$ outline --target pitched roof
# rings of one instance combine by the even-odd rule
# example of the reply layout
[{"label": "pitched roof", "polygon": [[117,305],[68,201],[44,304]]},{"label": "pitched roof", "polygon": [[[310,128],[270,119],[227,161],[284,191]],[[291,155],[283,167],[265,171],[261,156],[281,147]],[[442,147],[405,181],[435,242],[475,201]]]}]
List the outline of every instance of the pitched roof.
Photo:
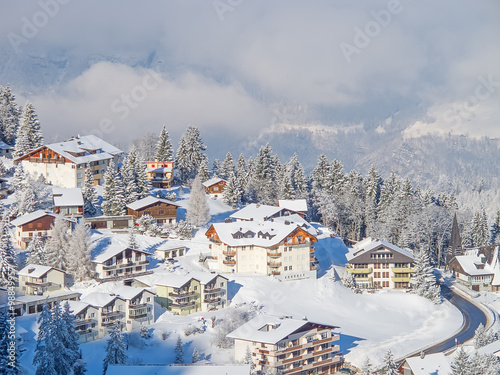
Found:
[{"label": "pitched roof", "polygon": [[[102,263],[108,260],[119,253],[129,248],[124,246],[118,245],[111,245],[107,247],[99,254],[97,255],[91,260],[96,263]],[[137,252],[141,252],[145,254],[149,255],[151,254],[147,252],[142,250],[136,249],[129,249]]]},{"label": "pitched roof", "polygon": [[197,271],[193,271],[188,274],[197,280],[200,281],[201,284],[205,285],[220,276],[221,277],[227,280],[229,280],[227,278],[223,276],[216,273]]},{"label": "pitched roof", "polygon": [[0,149],[13,149],[13,146],[11,146],[2,141],[0,141]]},{"label": "pitched roof", "polygon": [[451,374],[451,368],[450,364],[443,353],[437,353],[433,354],[426,354],[424,358],[419,357],[421,356],[408,358],[405,360],[410,367],[414,375],[426,375],[433,374],[446,375]]},{"label": "pitched roof", "polygon": [[315,236],[318,234],[318,230],[315,228],[307,221],[297,214],[291,214],[293,215],[283,216],[278,217],[271,219],[275,222],[278,222],[283,223],[288,222],[291,224],[295,225],[295,224],[305,230],[309,233]]},{"label": "pitched roof", "polygon": [[212,225],[217,234],[222,242],[230,246],[248,246],[253,245],[261,247],[268,247],[273,246],[279,243],[295,230],[299,226],[295,223],[286,224],[281,222],[261,221],[239,221],[241,222],[221,223],[215,223]]},{"label": "pitched roof", "polygon": [[[313,323],[313,322],[286,317],[282,317],[266,315],[258,315],[257,317],[239,327],[227,335],[228,338],[237,339],[262,343],[275,344],[282,340],[307,324]],[[332,326],[328,326],[333,329],[339,327]]]},{"label": "pitched roof", "polygon": [[455,258],[462,268],[464,272],[471,276],[477,276],[492,275],[495,273],[494,269],[485,261],[484,263],[485,258],[481,253],[475,253],[477,254],[472,254],[457,256]]},{"label": "pitched roof", "polygon": [[204,187],[209,187],[216,184],[220,182],[228,182],[222,178],[214,177],[202,183]]},{"label": "pitched roof", "polygon": [[70,309],[74,315],[76,315],[83,311],[86,308],[90,306],[92,306],[88,303],[83,301],[62,301],[61,304],[63,307],[66,302],[68,302],[69,303]]},{"label": "pitched roof", "polygon": [[125,286],[120,286],[113,288],[113,293],[125,300],[130,300],[132,299],[141,293],[145,291],[146,291],[150,293],[153,293],[146,290],[148,289],[135,287]]},{"label": "pitched roof", "polygon": [[51,216],[55,218],[59,216],[60,217],[67,221],[75,223],[76,222],[75,220],[55,213],[42,210],[38,210],[21,216],[10,222],[10,224],[16,226],[20,226],[48,215],[49,216]]},{"label": "pitched roof", "polygon": [[225,365],[197,364],[195,365],[114,365],[110,365],[107,370],[107,375],[250,375],[250,365]]},{"label": "pitched roof", "polygon": [[80,299],[80,300],[88,303],[96,307],[103,307],[111,303],[117,298],[124,300],[120,297],[109,293],[97,292],[93,292]]},{"label": "pitched roof", "polygon": [[408,251],[386,241],[378,239],[374,239],[369,237],[361,241],[360,241],[353,246],[346,255],[346,258],[348,262],[364,254],[381,246],[383,247],[399,253],[412,259],[414,259],[414,255]]},{"label": "pitched roof", "polygon": [[167,251],[175,249],[184,248],[186,248],[186,241],[174,240],[169,239],[165,242],[161,244],[157,247],[155,251]]},{"label": "pitched roof", "polygon": [[151,196],[150,196],[143,198],[129,204],[125,206],[133,210],[136,210],[155,204],[159,202],[179,207],[177,203],[164,199],[159,198]]},{"label": "pitched roof", "polygon": [[299,212],[307,212],[308,208],[307,207],[307,201],[304,199],[297,199],[293,200],[278,200],[278,206],[282,208],[285,208],[292,211]]},{"label": "pitched roof", "polygon": [[179,288],[187,284],[193,278],[190,274],[186,275],[164,274],[162,274],[161,278],[157,279],[154,283],[156,285]]},{"label": "pitched roof", "polygon": [[65,273],[61,270],[53,267],[42,265],[29,264],[26,266],[18,272],[18,275],[23,276],[27,276],[37,278],[39,278],[46,274],[48,271],[53,270]]},{"label": "pitched roof", "polygon": [[56,187],[52,189],[52,194],[55,207],[70,206],[83,206],[84,204],[83,196],[81,188],[58,188]]},{"label": "pitched roof", "polygon": [[[59,142],[46,145],[30,152],[27,154],[33,154],[46,147],[76,164],[83,164],[91,162],[110,159],[124,152],[121,150],[99,138],[94,135],[87,135],[74,137],[64,142]],[[23,159],[24,155],[15,160]]]},{"label": "pitched roof", "polygon": [[236,212],[230,215],[231,218],[243,220],[248,220],[263,221],[283,210],[283,208],[274,206],[256,204],[254,203],[250,204]]}]

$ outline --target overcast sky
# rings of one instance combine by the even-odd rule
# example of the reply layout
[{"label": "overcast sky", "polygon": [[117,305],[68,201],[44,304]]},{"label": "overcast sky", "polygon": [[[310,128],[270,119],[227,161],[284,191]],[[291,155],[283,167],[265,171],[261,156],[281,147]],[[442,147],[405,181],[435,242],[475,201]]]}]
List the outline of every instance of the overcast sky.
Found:
[{"label": "overcast sky", "polygon": [[[227,142],[239,142],[269,127],[277,104],[308,107],[306,122],[321,122],[328,126],[381,121],[399,111],[420,115],[404,134],[409,137],[431,131],[500,136],[499,116],[500,80],[500,3],[496,1],[370,1],[292,0],[116,1],[41,0],[3,2],[0,16],[0,85],[10,82],[22,105],[27,98],[35,104],[47,139],[93,132],[107,139],[125,143],[147,131],[157,132],[164,123],[176,138],[188,124],[198,126],[206,138],[225,137]],[[294,119],[282,118],[285,123]]]}]

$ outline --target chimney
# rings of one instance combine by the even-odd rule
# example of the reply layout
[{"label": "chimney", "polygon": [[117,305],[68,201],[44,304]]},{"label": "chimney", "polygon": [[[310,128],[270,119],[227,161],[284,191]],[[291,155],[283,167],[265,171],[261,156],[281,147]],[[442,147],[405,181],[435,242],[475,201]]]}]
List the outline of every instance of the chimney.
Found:
[{"label": "chimney", "polygon": [[420,356],[421,359],[424,359],[425,357],[425,352],[423,351],[421,351]]}]

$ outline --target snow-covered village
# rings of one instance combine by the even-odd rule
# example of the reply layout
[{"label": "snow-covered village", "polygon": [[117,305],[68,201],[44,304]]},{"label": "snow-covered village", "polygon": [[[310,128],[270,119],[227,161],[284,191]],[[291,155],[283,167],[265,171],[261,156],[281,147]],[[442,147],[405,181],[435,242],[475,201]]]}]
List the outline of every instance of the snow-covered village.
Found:
[{"label": "snow-covered village", "polygon": [[39,375],[398,375],[500,375],[500,162],[499,93],[498,4],[492,0],[481,2],[418,2],[234,1],[115,2],[42,0],[33,3],[13,2],[0,5],[0,115],[0,374]]}]

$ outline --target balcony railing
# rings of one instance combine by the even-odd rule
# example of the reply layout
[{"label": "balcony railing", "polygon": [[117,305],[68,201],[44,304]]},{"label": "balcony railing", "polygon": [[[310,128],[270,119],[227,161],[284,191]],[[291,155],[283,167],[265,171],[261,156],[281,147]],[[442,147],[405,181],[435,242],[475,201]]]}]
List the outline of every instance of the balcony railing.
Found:
[{"label": "balcony railing", "polygon": [[142,303],[140,304],[130,305],[129,308],[131,310],[136,310],[147,307],[147,304],[146,303]]},{"label": "balcony railing", "polygon": [[270,257],[281,257],[282,253],[280,252],[267,252],[267,256]]},{"label": "balcony railing", "polygon": [[373,270],[371,267],[367,268],[351,268],[349,267],[345,269],[352,274],[369,274],[373,272]]},{"label": "balcony railing", "polygon": [[195,301],[188,301],[186,302],[178,301],[176,302],[172,302],[170,305],[170,306],[175,307],[182,307],[193,306],[195,305]]},{"label": "balcony railing", "polygon": [[221,252],[225,255],[233,256],[236,255],[236,250],[233,250],[225,249]]},{"label": "balcony railing", "polygon": [[113,311],[105,312],[103,310],[102,315],[101,313],[102,317],[107,317],[107,318],[119,316],[123,313],[120,311],[116,311],[117,310]]},{"label": "balcony railing", "polygon": [[47,158],[41,157],[43,158],[33,157],[29,157],[29,162],[40,163],[46,163],[63,164],[65,163],[64,159]]},{"label": "balcony railing", "polygon": [[41,281],[43,282],[33,281],[25,282],[25,285],[29,286],[40,287],[47,287],[52,285],[52,282],[44,281],[46,282]]},{"label": "balcony railing", "polygon": [[317,270],[317,266],[315,265],[311,266],[310,269],[311,271],[316,270]]},{"label": "balcony railing", "polygon": [[406,273],[406,274],[410,273],[414,273],[415,271],[415,269],[414,268],[402,267],[394,267],[390,270],[394,273]]},{"label": "balcony railing", "polygon": [[282,263],[283,262],[267,262],[267,265],[270,267],[281,267]]},{"label": "balcony railing", "polygon": [[170,292],[168,296],[173,297],[177,299],[187,298],[195,295],[195,292],[193,291],[173,291],[175,292]]},{"label": "balcony railing", "polygon": [[411,280],[411,278],[409,277],[392,277],[392,280],[395,282],[410,282]]},{"label": "balcony railing", "polygon": [[205,297],[204,302],[207,303],[214,303],[222,301],[220,297]]},{"label": "balcony railing", "polygon": [[280,271],[274,270],[270,273],[273,275],[280,275]]},{"label": "balcony railing", "polygon": [[91,324],[94,321],[91,319],[75,319],[74,322],[74,326],[77,327],[79,326]]},{"label": "balcony railing", "polygon": [[220,288],[207,288],[204,290],[205,294],[218,294],[220,293],[222,289]]},{"label": "balcony railing", "polygon": [[223,264],[230,265],[234,265],[236,264],[236,260],[223,260]]}]

